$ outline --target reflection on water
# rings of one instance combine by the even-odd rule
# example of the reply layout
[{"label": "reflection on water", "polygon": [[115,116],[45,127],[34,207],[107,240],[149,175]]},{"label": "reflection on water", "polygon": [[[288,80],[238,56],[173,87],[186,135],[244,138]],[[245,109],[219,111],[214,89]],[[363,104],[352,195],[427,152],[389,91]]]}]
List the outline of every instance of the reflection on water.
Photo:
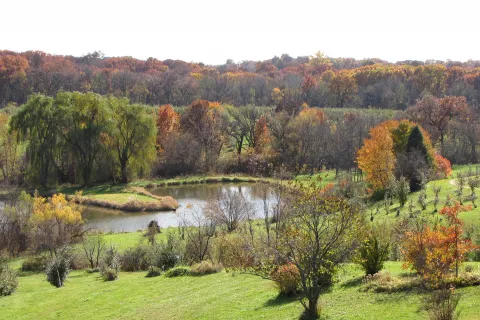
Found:
[{"label": "reflection on water", "polygon": [[[180,206],[176,212],[125,212],[117,210],[107,209],[95,207],[88,207],[82,216],[87,220],[87,227],[101,230],[107,232],[135,231],[145,229],[148,224],[151,220],[156,220],[161,227],[179,226],[179,216],[184,214],[188,217],[194,210],[201,211],[208,199],[220,192],[224,192],[227,190],[242,192],[246,198],[251,202],[255,210],[255,217],[260,219],[263,215],[263,203],[261,189],[260,185],[249,183],[233,184],[198,184],[152,189],[149,191],[156,195],[163,196],[169,195],[175,198],[178,202]],[[191,208],[186,207],[191,204]]]}]

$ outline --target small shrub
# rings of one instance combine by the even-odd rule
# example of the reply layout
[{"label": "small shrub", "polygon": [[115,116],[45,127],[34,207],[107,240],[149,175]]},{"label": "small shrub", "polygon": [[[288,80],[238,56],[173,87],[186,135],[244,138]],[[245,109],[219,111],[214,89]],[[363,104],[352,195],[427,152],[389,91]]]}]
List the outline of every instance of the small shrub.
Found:
[{"label": "small shrub", "polygon": [[2,296],[6,296],[10,295],[16,290],[18,286],[18,282],[17,277],[18,277],[18,273],[13,270],[11,270],[6,262],[0,260],[0,297]]},{"label": "small shrub", "polygon": [[195,276],[199,276],[211,274],[220,272],[223,268],[220,264],[216,264],[210,261],[203,261],[201,262],[193,265],[190,270],[191,274]]},{"label": "small shrub", "polygon": [[47,262],[48,261],[47,257],[42,255],[43,256],[36,256],[28,257],[22,262],[21,271],[26,272],[44,272],[46,268]]},{"label": "small shrub", "polygon": [[190,268],[185,266],[180,266],[173,268],[165,272],[165,277],[171,278],[173,277],[177,277],[190,275]]},{"label": "small shrub", "polygon": [[470,273],[472,273],[474,271],[474,267],[471,265],[466,265],[465,268],[465,272]]},{"label": "small shrub", "polygon": [[151,266],[148,270],[146,277],[156,277],[161,275],[162,274],[162,270],[160,268],[153,266]]},{"label": "small shrub", "polygon": [[377,236],[371,234],[361,245],[359,249],[359,255],[358,262],[364,270],[367,275],[372,275],[377,273],[384,268],[384,262],[388,260],[389,252],[389,243],[381,244]]},{"label": "small shrub", "polygon": [[451,320],[458,319],[460,313],[456,311],[457,306],[460,299],[460,294],[456,293],[454,287],[434,291],[426,300],[426,308],[429,313],[429,318],[432,320]]},{"label": "small shrub", "polygon": [[148,260],[149,250],[146,246],[141,245],[131,248],[127,249],[120,257],[120,267],[122,271],[126,271],[130,272],[135,271],[146,271],[150,264]]},{"label": "small shrub", "polygon": [[47,281],[54,286],[58,288],[63,286],[66,279],[70,271],[70,265],[68,257],[64,254],[60,254],[52,258],[47,264],[46,269]]},{"label": "small shrub", "polygon": [[290,295],[295,294],[298,290],[300,286],[300,280],[301,282],[300,274],[297,267],[294,264],[290,263],[289,264],[283,265],[275,269],[270,273],[270,277],[276,284],[281,295]]},{"label": "small shrub", "polygon": [[113,281],[117,279],[118,279],[118,270],[114,268],[108,267],[104,267],[106,268],[102,268],[100,272],[102,277],[104,280],[105,281]]},{"label": "small shrub", "polygon": [[114,269],[118,271],[120,267],[120,257],[118,251],[118,250],[114,244],[111,244],[109,248],[107,249],[105,254],[103,263],[105,267],[113,268]]},{"label": "small shrub", "polygon": [[237,234],[231,234],[229,235],[221,235],[215,239],[215,260],[222,264],[225,268],[238,269],[243,269],[253,267],[255,264],[255,260],[251,250],[250,245],[245,238]]}]

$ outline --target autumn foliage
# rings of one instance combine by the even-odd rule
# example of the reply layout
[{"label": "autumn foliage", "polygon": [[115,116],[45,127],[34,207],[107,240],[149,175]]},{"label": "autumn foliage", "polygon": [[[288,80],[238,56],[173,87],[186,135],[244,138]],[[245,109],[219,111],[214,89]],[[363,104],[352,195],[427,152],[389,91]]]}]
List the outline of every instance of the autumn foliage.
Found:
[{"label": "autumn foliage", "polygon": [[158,131],[157,136],[157,147],[159,151],[163,151],[165,144],[168,135],[179,130],[180,124],[180,116],[176,113],[171,104],[166,104],[168,105],[163,105],[159,107],[157,119],[157,127]]},{"label": "autumn foliage", "polygon": [[35,238],[37,246],[55,252],[59,248],[80,239],[82,235],[82,231],[83,221],[81,216],[82,208],[73,200],[69,200],[62,194],[56,194],[49,198],[44,198],[40,196],[35,196],[33,203],[33,212],[32,221],[35,226]]},{"label": "autumn foliage", "polygon": [[423,278],[433,284],[436,284],[450,276],[451,272],[455,269],[458,277],[458,267],[460,262],[462,262],[466,254],[474,248],[470,240],[463,238],[462,221],[458,218],[458,214],[462,211],[468,210],[471,208],[462,206],[458,202],[454,205],[445,207],[439,213],[446,218],[447,225],[440,225],[434,226],[424,225],[421,230],[411,231],[406,232],[402,251],[405,257],[404,269],[411,268],[418,272]]},{"label": "autumn foliage", "polygon": [[[379,190],[387,187],[393,176],[398,154],[406,151],[407,143],[412,129],[418,125],[407,120],[395,121],[397,120],[390,120],[381,123],[370,130],[370,138],[365,139],[362,147],[357,154],[357,162],[358,166],[366,175],[367,181],[371,183],[374,189]],[[426,131],[420,128],[424,141],[428,157],[435,161],[433,147]],[[435,168],[435,163],[431,165]]]},{"label": "autumn foliage", "polygon": [[452,171],[451,164],[449,160],[437,154],[435,154],[435,158],[436,166],[437,170],[436,171],[438,176],[442,178],[446,178],[450,175]]}]

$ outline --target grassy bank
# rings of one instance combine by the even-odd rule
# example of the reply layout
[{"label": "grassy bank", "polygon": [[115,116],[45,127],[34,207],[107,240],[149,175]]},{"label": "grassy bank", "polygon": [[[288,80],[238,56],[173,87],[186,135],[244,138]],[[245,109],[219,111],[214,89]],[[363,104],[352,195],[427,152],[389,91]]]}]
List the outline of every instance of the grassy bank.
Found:
[{"label": "grassy bank", "polygon": [[[199,277],[166,278],[162,276],[155,278],[145,278],[145,272],[121,272],[119,280],[111,282],[103,282],[97,274],[90,274],[84,271],[73,271],[70,276],[65,287],[58,289],[50,285],[43,274],[28,275],[20,277],[18,291],[11,296],[0,298],[0,319],[52,319],[57,318],[80,319],[263,319],[297,319],[302,310],[300,303],[293,298],[278,297],[274,282],[256,276],[221,272],[217,274]],[[330,319],[419,319],[428,317],[422,306],[424,294],[420,292],[384,293],[365,292],[362,288],[361,271],[350,264],[339,275],[339,281],[331,291],[321,296],[321,303],[324,317]],[[459,305],[463,319],[479,319],[480,295],[480,286],[458,289],[463,295]],[[398,262],[388,262],[386,268],[393,276],[403,273]]]},{"label": "grassy bank", "polygon": [[272,180],[270,179],[265,179],[254,177],[247,176],[227,175],[221,175],[217,176],[194,176],[180,177],[169,179],[144,180],[140,180],[132,182],[127,185],[132,186],[150,188],[163,187],[183,185],[191,184],[214,183],[247,183]]},{"label": "grassy bank", "polygon": [[[44,190],[40,193],[44,196],[48,196],[54,193],[63,193],[85,205],[88,205],[133,212],[146,211],[170,211],[178,208],[178,202],[171,196],[160,197],[153,194],[141,187],[118,185],[102,185],[88,188],[72,187],[61,187],[55,190]],[[75,195],[81,191],[81,196]]]}]

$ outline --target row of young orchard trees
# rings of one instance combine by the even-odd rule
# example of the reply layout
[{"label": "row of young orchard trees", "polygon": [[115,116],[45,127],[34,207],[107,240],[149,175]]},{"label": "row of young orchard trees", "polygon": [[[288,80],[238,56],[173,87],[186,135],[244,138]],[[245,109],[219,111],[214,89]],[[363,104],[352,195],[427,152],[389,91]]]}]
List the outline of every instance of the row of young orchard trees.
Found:
[{"label": "row of young orchard trees", "polygon": [[287,54],[263,61],[245,61],[238,63],[227,61],[224,65],[212,66],[175,60],[160,61],[154,58],[140,60],[129,57],[104,57],[99,51],[79,57],[53,55],[38,51],[22,52],[0,51],[0,107],[11,103],[24,104],[31,93],[39,93],[54,96],[61,91],[93,92],[104,95],[112,94],[118,97],[127,97],[131,102],[152,105],[171,104],[177,106],[186,106],[198,99],[216,101],[237,106],[250,104],[275,106],[280,100],[286,103],[307,103],[312,106],[323,107],[368,107],[388,109],[405,109],[418,99],[428,94],[441,98],[447,95],[464,96],[477,110],[480,105],[480,61],[469,61],[464,63],[451,61],[405,61],[395,64],[377,59],[367,59],[361,60],[327,57],[320,52],[312,56],[292,58]]}]

